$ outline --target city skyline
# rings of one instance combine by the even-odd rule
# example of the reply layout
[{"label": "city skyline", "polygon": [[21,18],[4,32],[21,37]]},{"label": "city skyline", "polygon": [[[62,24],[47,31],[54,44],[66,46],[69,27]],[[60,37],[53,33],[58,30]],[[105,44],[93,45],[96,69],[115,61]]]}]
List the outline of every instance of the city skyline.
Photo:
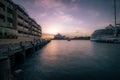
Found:
[{"label": "city skyline", "polygon": [[[91,35],[91,32],[92,34],[94,30],[104,28],[110,24],[114,24],[114,5],[113,0],[91,0],[91,2],[88,0],[24,0],[26,1],[20,0],[12,0],[16,3],[21,5],[25,8],[29,15],[37,21],[42,27],[43,34],[44,33],[55,34],[59,33],[66,34],[76,35],[85,36]],[[120,11],[118,11],[120,7],[119,5],[120,1],[116,0],[117,2],[117,23],[119,23],[120,19],[119,20],[120,15]]]}]

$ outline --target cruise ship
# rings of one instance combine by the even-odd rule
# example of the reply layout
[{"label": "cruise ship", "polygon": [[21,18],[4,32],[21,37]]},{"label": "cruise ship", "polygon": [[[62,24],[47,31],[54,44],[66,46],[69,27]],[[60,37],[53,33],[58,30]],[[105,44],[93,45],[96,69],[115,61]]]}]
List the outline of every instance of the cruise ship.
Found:
[{"label": "cruise ship", "polygon": [[[101,42],[112,43],[120,43],[120,25],[118,24],[117,23],[116,27],[112,26],[112,25],[107,26],[105,29],[99,29],[93,32],[92,36],[91,37],[91,41]],[[115,27],[117,29],[117,34],[115,37]]]},{"label": "cruise ship", "polygon": [[11,0],[0,0],[0,44],[18,43],[20,42],[31,41],[40,40],[41,38],[42,33],[41,26],[32,18],[28,15],[24,8],[24,7],[21,6],[15,3]]},{"label": "cruise ship", "polygon": [[116,19],[117,21],[116,17],[117,19],[116,12],[116,0],[113,0],[114,4],[114,26],[111,25],[111,24],[104,29],[101,29],[97,30],[92,34],[91,39],[93,41],[101,42],[110,43],[120,43],[120,24],[115,23],[117,22]]}]

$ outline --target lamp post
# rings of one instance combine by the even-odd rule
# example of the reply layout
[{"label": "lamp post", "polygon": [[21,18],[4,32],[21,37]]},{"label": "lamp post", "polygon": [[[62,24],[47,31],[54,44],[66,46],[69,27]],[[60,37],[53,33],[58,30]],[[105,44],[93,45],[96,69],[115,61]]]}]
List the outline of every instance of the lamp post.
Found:
[{"label": "lamp post", "polygon": [[114,23],[115,27],[115,31],[114,36],[117,37],[117,33],[116,20],[116,0],[114,0],[114,21],[115,19]]}]

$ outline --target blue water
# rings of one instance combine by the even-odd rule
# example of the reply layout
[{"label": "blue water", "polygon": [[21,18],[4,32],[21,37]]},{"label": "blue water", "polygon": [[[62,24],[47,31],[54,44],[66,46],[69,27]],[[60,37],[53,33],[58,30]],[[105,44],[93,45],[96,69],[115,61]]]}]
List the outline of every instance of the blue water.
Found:
[{"label": "blue water", "polygon": [[93,42],[86,40],[73,40],[69,41],[61,40],[53,40],[43,48],[35,53],[29,58],[26,61],[22,68],[24,72],[25,80],[120,80],[119,75],[120,77],[120,44],[113,44],[99,43]]}]

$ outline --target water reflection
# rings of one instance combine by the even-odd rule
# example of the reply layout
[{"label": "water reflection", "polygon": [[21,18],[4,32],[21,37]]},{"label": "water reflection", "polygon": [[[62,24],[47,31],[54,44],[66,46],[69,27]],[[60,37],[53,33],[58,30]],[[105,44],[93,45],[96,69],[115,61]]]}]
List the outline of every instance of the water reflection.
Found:
[{"label": "water reflection", "polygon": [[[26,80],[30,79],[34,80],[38,80],[42,78],[44,80],[108,80],[112,79],[119,78],[120,72],[120,63],[119,65],[120,57],[119,59],[120,53],[120,45],[118,44],[104,44],[96,43],[88,41],[66,41],[62,40],[64,41],[53,41],[50,43],[45,47],[42,50],[38,51],[38,55],[34,57],[28,62],[26,64],[28,65],[24,67],[25,69],[23,70],[27,73],[31,73],[30,75],[34,76],[32,77],[27,77],[29,75],[26,75],[26,79]],[[27,66],[27,70],[26,68]]]},{"label": "water reflection", "polygon": [[47,46],[46,49],[41,52],[45,54],[42,54],[41,57],[41,61],[43,61],[43,63],[47,63],[48,65],[52,65],[56,63],[58,58],[58,54],[57,56],[58,52],[58,48],[59,50],[58,46],[59,47],[57,42],[53,41],[55,42],[52,42],[52,46],[51,44],[48,44],[48,48]]}]

